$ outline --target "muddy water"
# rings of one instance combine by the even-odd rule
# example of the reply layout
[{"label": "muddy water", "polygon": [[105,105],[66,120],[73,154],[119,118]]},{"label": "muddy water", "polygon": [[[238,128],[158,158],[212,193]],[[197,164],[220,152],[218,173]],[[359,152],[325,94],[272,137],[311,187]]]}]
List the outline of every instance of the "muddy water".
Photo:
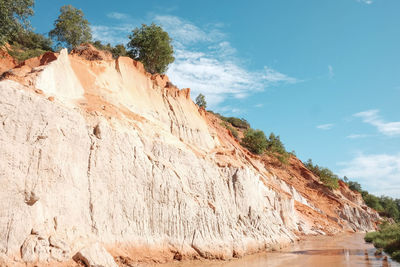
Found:
[{"label": "muddy water", "polygon": [[211,267],[281,267],[295,267],[299,266],[316,267],[339,267],[343,266],[347,267],[359,266],[378,267],[399,267],[400,264],[392,261],[386,256],[374,256],[375,250],[372,245],[365,243],[363,239],[364,234],[348,234],[334,237],[309,237],[305,240],[287,248],[281,251],[275,252],[262,253],[245,257],[241,259],[224,262],[186,262],[161,265],[167,267],[198,267],[202,266]]}]

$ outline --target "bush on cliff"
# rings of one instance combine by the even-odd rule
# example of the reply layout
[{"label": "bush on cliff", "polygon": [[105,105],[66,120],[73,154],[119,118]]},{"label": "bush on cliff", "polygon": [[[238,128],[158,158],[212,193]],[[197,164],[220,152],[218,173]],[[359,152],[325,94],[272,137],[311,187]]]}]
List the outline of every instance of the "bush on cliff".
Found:
[{"label": "bush on cliff", "polygon": [[8,51],[10,55],[19,61],[23,61],[30,58],[39,56],[44,53],[48,51],[52,51],[52,40],[40,34],[35,33],[29,30],[22,30],[14,36],[10,42],[12,48]]},{"label": "bush on cliff", "polygon": [[238,128],[244,129],[248,129],[250,128],[250,124],[245,119],[241,118],[242,119],[235,117],[225,117],[220,115],[220,119],[227,122],[231,123],[234,126]]},{"label": "bush on cliff", "polygon": [[278,154],[283,154],[287,153],[285,148],[283,144],[280,139],[280,137],[275,135],[274,133],[270,133],[270,135],[268,139],[267,150],[271,152],[280,153]]},{"label": "bush on cliff", "polygon": [[400,223],[393,224],[383,223],[377,232],[371,232],[366,234],[365,238],[364,238],[366,242],[372,242],[376,248],[383,249],[387,253],[391,255],[393,259],[400,262]]},{"label": "bush on cliff", "polygon": [[237,130],[228,123],[227,122],[223,122],[220,124],[230,131],[232,135],[235,139],[239,140],[239,134]]},{"label": "bush on cliff", "polygon": [[171,64],[175,59],[173,55],[173,48],[171,44],[172,40],[168,34],[159,26],[153,23],[150,25],[142,24],[142,27],[134,29],[129,37],[130,41],[127,45],[130,49],[129,53],[132,58],[141,62],[142,62],[146,70],[151,73],[165,73],[169,64]]},{"label": "bush on cliff", "polygon": [[347,183],[349,187],[352,191],[355,191],[361,193],[362,191],[361,185],[357,182],[352,181],[348,181],[348,183]]},{"label": "bush on cliff", "polygon": [[263,131],[259,130],[255,130],[250,128],[246,132],[243,139],[242,140],[241,144],[252,152],[256,154],[262,154],[266,148],[268,142],[266,137]]},{"label": "bush on cliff", "polygon": [[304,165],[308,169],[316,176],[319,177],[320,181],[331,190],[340,188],[339,187],[339,180],[338,176],[333,173],[332,171],[327,168],[316,165],[315,166],[310,158]]},{"label": "bush on cliff", "polygon": [[266,149],[267,153],[269,153],[275,156],[281,163],[286,165],[287,164],[290,157],[290,155],[286,150],[283,143],[281,142],[280,137],[275,135],[274,133],[270,133],[270,135],[267,141],[267,145]]},{"label": "bush on cliff", "polygon": [[61,7],[60,11],[60,15],[54,23],[54,28],[49,32],[49,36],[54,39],[58,41],[60,45],[64,44],[70,49],[71,49],[83,43],[91,42],[92,36],[90,27],[90,23],[84,18],[84,14],[81,10],[76,8],[71,5],[66,5]]},{"label": "bush on cliff", "polygon": [[397,204],[395,200],[389,197],[385,196],[381,196],[380,198],[379,196],[379,202],[383,209],[383,210],[379,212],[381,216],[389,217],[394,219],[395,221],[399,221],[400,217],[400,211]]},{"label": "bush on cliff", "polygon": [[109,43],[106,45],[102,44],[101,41],[97,41],[99,40],[96,41],[91,43],[93,46],[100,50],[102,50],[107,51],[111,53],[114,59],[115,59],[121,56],[129,56],[128,52],[123,44],[119,44],[115,46],[113,46]]}]

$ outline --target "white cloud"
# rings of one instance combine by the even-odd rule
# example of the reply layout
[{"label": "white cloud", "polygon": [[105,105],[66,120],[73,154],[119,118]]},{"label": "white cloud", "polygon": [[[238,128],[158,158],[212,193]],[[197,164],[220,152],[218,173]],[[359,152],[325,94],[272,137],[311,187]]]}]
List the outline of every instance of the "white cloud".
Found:
[{"label": "white cloud", "polygon": [[298,82],[298,80],[276,71],[272,69],[267,66],[264,67],[265,73],[262,77],[265,80],[272,83],[281,82],[294,83]]},{"label": "white cloud", "polygon": [[373,0],[357,0],[357,2],[368,4],[368,5],[373,3]]},{"label": "white cloud", "polygon": [[363,138],[370,137],[370,135],[364,134],[349,134],[351,135],[346,136],[346,138],[351,139],[358,139]]},{"label": "white cloud", "polygon": [[387,154],[376,154],[370,155],[360,154],[350,161],[339,163],[339,165],[344,167],[338,172],[341,176],[346,176],[353,180],[359,181],[363,188],[376,195],[386,195],[398,198],[400,197],[400,153],[391,155]]},{"label": "white cloud", "polygon": [[376,127],[380,133],[381,133],[388,136],[393,136],[400,135],[400,122],[385,122],[379,115],[379,110],[368,110],[366,111],[360,112],[353,115],[353,116],[362,118],[363,122],[364,122]]},{"label": "white cloud", "polygon": [[120,44],[126,44],[128,41],[128,36],[133,29],[135,25],[127,24],[122,24],[120,25],[115,26],[93,25],[91,27],[93,39],[94,40],[99,40],[106,44],[109,43],[113,45]]},{"label": "white cloud", "polygon": [[328,70],[329,78],[332,79],[333,78],[335,74],[334,75],[333,67],[330,65],[328,65]]},{"label": "white cloud", "polygon": [[[167,74],[172,82],[181,88],[191,88],[193,97],[200,93],[205,94],[208,105],[213,108],[218,109],[217,104],[221,103],[225,99],[231,97],[239,99],[247,97],[253,93],[262,91],[269,86],[285,83],[295,83],[300,81],[267,66],[260,70],[249,70],[241,60],[236,56],[237,52],[227,40],[227,35],[221,31],[223,24],[208,24],[200,27],[191,22],[175,16],[165,15],[157,15],[150,18],[154,22],[161,25],[169,34],[173,40],[175,62],[170,65]],[[114,45],[120,43],[126,44],[128,41],[128,36],[132,30],[136,25],[122,24],[113,26],[96,25],[92,26],[93,38]],[[123,19],[125,14],[113,12],[108,16]]]},{"label": "white cloud", "polygon": [[223,106],[218,109],[218,112],[221,112],[227,115],[232,115],[230,114],[237,115],[241,114],[245,112],[246,111],[238,108],[237,108],[229,106]]},{"label": "white cloud", "polygon": [[167,15],[158,15],[154,17],[154,21],[162,26],[172,37],[177,45],[188,45],[200,42],[214,42],[218,40],[222,40],[225,35],[215,27],[207,30],[203,30],[191,23],[187,21],[180,19],[179,17]]},{"label": "white cloud", "polygon": [[107,17],[118,20],[125,20],[130,18],[131,17],[127,14],[116,12],[112,12],[107,14]]},{"label": "white cloud", "polygon": [[262,91],[266,87],[280,83],[296,83],[298,80],[266,66],[264,70],[256,71],[251,71],[245,68],[245,67],[236,56],[237,52],[226,39],[226,34],[220,31],[222,25],[216,24],[209,24],[202,28],[199,27],[190,22],[174,16],[156,16],[155,21],[163,26],[163,27],[171,36],[174,41],[175,53],[175,61],[168,69],[167,74],[174,83],[183,88],[187,87],[191,88],[194,96],[202,92],[206,97],[209,106],[214,107],[228,97],[240,98],[244,98],[248,96],[252,93]]},{"label": "white cloud", "polygon": [[255,106],[256,108],[260,108],[264,106],[262,103],[257,104]]},{"label": "white cloud", "polygon": [[324,124],[316,126],[317,129],[324,130],[328,130],[332,129],[334,125],[332,124]]}]

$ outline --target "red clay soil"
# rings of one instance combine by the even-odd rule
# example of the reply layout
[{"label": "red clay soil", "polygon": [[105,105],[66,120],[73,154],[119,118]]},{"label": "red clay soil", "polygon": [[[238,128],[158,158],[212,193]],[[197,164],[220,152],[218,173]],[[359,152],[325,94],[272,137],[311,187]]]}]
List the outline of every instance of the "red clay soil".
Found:
[{"label": "red clay soil", "polygon": [[5,72],[9,70],[14,68],[17,64],[16,60],[9,55],[5,48],[1,48],[3,49],[0,49],[0,76]]},{"label": "red clay soil", "polygon": [[110,52],[106,51],[97,50],[93,45],[86,43],[75,48],[71,51],[71,55],[76,55],[86,60],[92,61],[107,60],[112,60],[112,55]]},{"label": "red clay soil", "polygon": [[345,203],[353,207],[359,205],[364,206],[362,198],[360,194],[349,189],[345,182],[339,181],[339,189],[332,191],[322,184],[303,164],[300,160],[293,156],[290,157],[289,164],[283,165],[273,156],[263,155],[263,161],[270,171],[288,184],[293,186],[308,202],[322,212],[320,213],[296,201],[295,206],[299,213],[303,215],[305,220],[311,220],[318,229],[330,234],[334,234],[339,231],[343,231],[342,220],[338,215],[339,211],[342,210]]},{"label": "red clay soil", "polygon": [[[310,221],[319,229],[327,233],[336,233],[343,230],[338,214],[345,203],[351,206],[362,205],[363,201],[359,194],[350,190],[345,183],[339,182],[340,188],[333,192],[323,185],[303,164],[297,157],[291,156],[287,165],[283,165],[273,156],[268,155],[258,156],[251,153],[241,146],[238,140],[233,137],[231,132],[225,128],[222,121],[215,115],[200,108],[199,113],[207,121],[211,133],[219,138],[220,146],[209,153],[214,155],[218,165],[223,166],[234,166],[238,167],[250,164],[256,169],[268,176],[272,174],[294,187],[315,209],[295,201],[295,207],[303,220]],[[144,118],[122,107],[118,107],[109,103],[99,95],[95,86],[90,86],[95,83],[91,75],[84,75],[89,67],[93,73],[102,72],[103,65],[95,63],[96,60],[112,60],[111,53],[99,51],[89,44],[85,44],[72,51],[70,59],[72,67],[85,90],[84,99],[78,103],[86,112],[99,112],[108,118],[113,117],[119,118],[123,113],[125,117],[142,122]],[[146,74],[153,82],[155,86],[162,88],[163,92],[178,97],[190,98],[190,89],[180,90],[171,83],[166,75]],[[33,68],[45,65],[59,57],[57,53],[48,52],[39,57],[26,60],[13,69],[13,72],[29,73]],[[16,65],[15,61],[4,51],[0,51],[0,61],[2,70]],[[285,193],[277,183],[271,180],[262,182],[278,191]],[[143,65],[139,62],[126,58],[120,60],[131,60],[136,68],[145,73]],[[243,136],[243,130],[238,129],[239,136]],[[117,70],[119,60],[115,63]]]},{"label": "red clay soil", "polygon": [[45,52],[45,53],[41,55],[38,57],[31,58],[24,61],[17,65],[17,68],[21,68],[23,66],[27,66],[31,68],[31,69],[37,67],[41,66],[46,65],[51,62],[57,59],[58,55],[57,53],[51,52]]},{"label": "red clay soil", "polygon": [[[284,165],[275,156],[265,154],[261,156],[254,155],[241,146],[237,140],[232,135],[230,131],[223,126],[223,121],[210,112],[206,112],[205,117],[211,128],[215,129],[221,143],[222,147],[226,147],[226,150],[221,150],[215,151],[217,160],[222,162],[218,164],[235,165],[239,164],[235,159],[238,153],[243,155],[248,159],[250,163],[255,159],[260,160],[268,171],[296,189],[316,210],[295,200],[295,207],[302,219],[313,223],[316,229],[321,230],[328,234],[334,234],[343,231],[342,220],[338,215],[339,212],[343,207],[345,203],[353,207],[359,205],[366,208],[360,194],[349,189],[345,182],[339,181],[339,188],[333,192],[321,183],[317,177],[310,171],[306,168],[302,162],[294,156],[290,156],[288,165]],[[279,186],[273,186],[270,182],[262,181],[277,190],[281,191]],[[241,136],[243,136],[243,130],[236,128]]]},{"label": "red clay soil", "polygon": [[[28,86],[32,85],[31,78],[36,75],[34,70],[35,68],[46,65],[53,61],[57,59],[59,54],[52,52],[47,52],[39,56],[28,59],[18,64],[15,64],[12,69],[6,71],[1,75],[0,80],[7,79],[15,81],[23,85]],[[29,73],[32,77],[26,77]],[[15,63],[17,62],[14,60]]]}]

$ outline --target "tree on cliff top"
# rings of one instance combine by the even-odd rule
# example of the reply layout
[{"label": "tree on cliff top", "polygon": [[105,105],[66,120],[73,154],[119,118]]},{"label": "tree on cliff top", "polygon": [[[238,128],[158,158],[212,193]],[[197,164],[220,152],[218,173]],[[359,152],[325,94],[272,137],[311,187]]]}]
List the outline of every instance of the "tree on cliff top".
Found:
[{"label": "tree on cliff top", "polygon": [[70,5],[67,5],[60,8],[60,15],[54,23],[55,28],[49,32],[49,37],[56,39],[60,43],[66,44],[69,49],[71,49],[83,43],[91,41],[92,36],[90,27],[90,23],[84,18],[84,14],[81,10],[74,7]]},{"label": "tree on cliff top", "polygon": [[132,33],[129,37],[130,40],[127,46],[132,49],[129,51],[132,58],[139,61],[143,63],[146,70],[152,74],[157,73],[164,73],[167,69],[168,65],[174,61],[173,52],[173,48],[171,44],[172,39],[170,37],[161,27],[153,23],[149,26],[143,23],[141,28],[135,28]]},{"label": "tree on cliff top", "polygon": [[204,110],[207,106],[206,99],[205,101],[205,96],[203,94],[199,94],[196,98],[196,104],[200,107],[204,108]]},{"label": "tree on cliff top", "polygon": [[30,26],[27,20],[28,17],[34,14],[34,12],[32,8],[34,4],[34,0],[0,0],[0,45],[2,45],[6,42],[10,41],[22,28]]}]

